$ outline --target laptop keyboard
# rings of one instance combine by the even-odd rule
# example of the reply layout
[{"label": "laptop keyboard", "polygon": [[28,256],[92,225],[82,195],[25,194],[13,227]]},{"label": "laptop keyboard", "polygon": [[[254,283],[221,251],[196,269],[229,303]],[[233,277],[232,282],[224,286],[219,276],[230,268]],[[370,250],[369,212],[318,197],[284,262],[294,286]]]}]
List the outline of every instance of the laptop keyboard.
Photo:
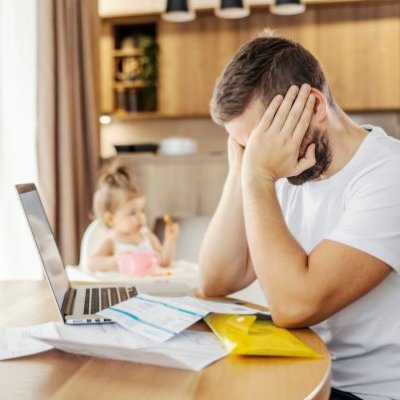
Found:
[{"label": "laptop keyboard", "polygon": [[84,314],[94,314],[104,309],[114,305],[137,295],[137,290],[133,287],[113,287],[111,288],[90,288],[86,289],[84,307]]}]

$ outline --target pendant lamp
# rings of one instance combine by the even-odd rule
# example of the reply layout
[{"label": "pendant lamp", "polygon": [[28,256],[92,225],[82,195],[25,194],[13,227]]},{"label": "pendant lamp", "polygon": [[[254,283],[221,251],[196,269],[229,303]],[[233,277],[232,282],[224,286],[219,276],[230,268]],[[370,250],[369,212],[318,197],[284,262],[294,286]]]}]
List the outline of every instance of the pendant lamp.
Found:
[{"label": "pendant lamp", "polygon": [[220,7],[215,9],[215,14],[217,17],[229,19],[238,19],[246,17],[250,14],[249,7],[244,6],[242,0],[221,0]]},{"label": "pendant lamp", "polygon": [[306,8],[302,1],[300,0],[275,0],[275,4],[271,5],[270,8],[270,12],[277,15],[295,15],[300,14],[304,12]]},{"label": "pendant lamp", "polygon": [[191,21],[195,19],[195,12],[189,8],[187,0],[167,0],[166,12],[162,14],[162,19],[171,22],[175,22],[179,23]]}]

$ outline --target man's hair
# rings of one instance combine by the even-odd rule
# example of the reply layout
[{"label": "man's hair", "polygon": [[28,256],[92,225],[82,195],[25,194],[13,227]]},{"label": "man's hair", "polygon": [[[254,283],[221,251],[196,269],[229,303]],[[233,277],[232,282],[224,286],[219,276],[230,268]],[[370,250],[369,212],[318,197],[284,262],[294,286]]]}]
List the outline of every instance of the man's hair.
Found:
[{"label": "man's hair", "polygon": [[242,114],[252,100],[258,98],[267,106],[274,97],[279,94],[285,95],[291,85],[301,86],[302,84],[307,83],[325,94],[331,107],[335,104],[321,66],[315,57],[306,49],[297,42],[267,33],[244,44],[234,56],[218,79],[216,84],[211,102],[211,116],[217,124],[223,124]]}]

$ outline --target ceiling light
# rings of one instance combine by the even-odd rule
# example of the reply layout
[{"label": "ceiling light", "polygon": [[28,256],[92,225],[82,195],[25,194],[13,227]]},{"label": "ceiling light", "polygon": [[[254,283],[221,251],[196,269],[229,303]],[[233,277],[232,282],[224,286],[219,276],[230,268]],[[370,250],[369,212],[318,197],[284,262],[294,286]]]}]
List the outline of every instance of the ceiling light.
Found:
[{"label": "ceiling light", "polygon": [[304,12],[306,8],[305,4],[303,4],[301,0],[276,0],[275,4],[270,6],[270,12],[277,15],[295,15],[300,14]]},{"label": "ceiling light", "polygon": [[191,21],[195,19],[195,12],[189,9],[187,0],[167,0],[166,12],[162,14],[162,19],[171,22],[186,22]]},{"label": "ceiling light", "polygon": [[242,0],[221,0],[220,7],[215,9],[215,13],[217,17],[229,19],[237,19],[247,17],[250,13],[249,8],[244,6]]}]

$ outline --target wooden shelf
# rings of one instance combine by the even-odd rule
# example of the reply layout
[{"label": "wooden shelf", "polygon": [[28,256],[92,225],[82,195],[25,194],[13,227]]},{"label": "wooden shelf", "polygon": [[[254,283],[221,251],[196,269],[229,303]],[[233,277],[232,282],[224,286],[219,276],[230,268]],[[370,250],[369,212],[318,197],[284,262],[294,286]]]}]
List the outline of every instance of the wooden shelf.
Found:
[{"label": "wooden shelf", "polygon": [[122,112],[116,111],[110,114],[109,114],[112,119],[116,121],[128,121],[126,122],[133,121],[142,120],[171,119],[178,119],[207,118],[211,118],[209,114],[194,113],[190,115],[169,115],[164,113],[158,112]]},{"label": "wooden shelf", "polygon": [[205,162],[216,161],[227,162],[227,154],[222,152],[212,154],[206,153],[199,153],[187,155],[164,155],[156,153],[148,152],[120,152],[112,156],[107,158],[103,158],[104,161],[110,161],[117,158],[123,161],[123,164],[128,164],[130,160],[134,162],[150,160],[154,163],[159,164],[163,164],[167,163],[171,164],[175,164],[191,162],[196,162],[200,163]]},{"label": "wooden shelf", "polygon": [[130,57],[141,57],[144,55],[142,51],[138,49],[133,49],[129,50],[114,50],[113,52],[113,56],[117,58]]},{"label": "wooden shelf", "polygon": [[157,112],[147,111],[149,112],[130,112],[116,111],[110,115],[112,119],[120,120],[121,121],[140,120],[144,120],[161,118],[162,116]]},{"label": "wooden shelf", "polygon": [[122,109],[130,114],[129,110],[156,110],[158,101],[157,62],[157,21],[153,20],[145,23],[124,23],[102,24],[102,31],[100,43],[101,60],[100,71],[101,87],[101,109],[104,113],[121,115],[115,109]]},{"label": "wooden shelf", "polygon": [[113,87],[113,88],[118,89],[127,89],[144,88],[148,88],[155,87],[155,85],[153,84],[149,84],[144,81],[130,81],[132,82],[126,81],[123,81],[119,82],[114,82]]}]

